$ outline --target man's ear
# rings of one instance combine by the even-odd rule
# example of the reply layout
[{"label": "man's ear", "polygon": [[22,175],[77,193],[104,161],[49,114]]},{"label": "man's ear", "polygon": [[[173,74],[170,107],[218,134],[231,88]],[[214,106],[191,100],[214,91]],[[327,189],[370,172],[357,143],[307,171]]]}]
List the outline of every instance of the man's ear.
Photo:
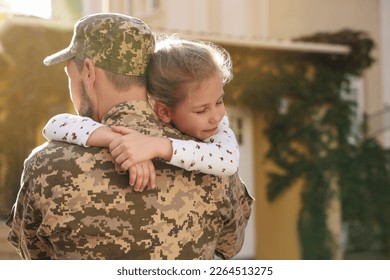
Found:
[{"label": "man's ear", "polygon": [[87,58],[84,61],[83,73],[82,78],[83,76],[83,79],[88,86],[92,86],[94,84],[96,76],[94,63],[93,63],[91,59]]},{"label": "man's ear", "polygon": [[165,124],[169,124],[171,121],[171,111],[172,109],[168,107],[164,104],[158,101],[155,101],[154,104],[154,110],[157,115],[161,121]]}]

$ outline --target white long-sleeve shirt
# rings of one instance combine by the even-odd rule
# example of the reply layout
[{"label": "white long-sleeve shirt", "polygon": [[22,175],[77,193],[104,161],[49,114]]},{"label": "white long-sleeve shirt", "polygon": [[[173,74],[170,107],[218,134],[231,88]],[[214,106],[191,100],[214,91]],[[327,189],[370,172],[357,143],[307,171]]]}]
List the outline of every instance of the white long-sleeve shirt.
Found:
[{"label": "white long-sleeve shirt", "polygon": [[[225,116],[219,124],[217,133],[203,142],[199,142],[191,140],[180,140],[171,138],[173,150],[172,159],[167,163],[190,171],[197,171],[218,176],[229,176],[237,172],[239,164],[239,148],[234,133],[230,128],[227,116]],[[89,118],[70,114],[60,114],[51,118],[43,129],[43,135],[47,140],[62,141],[87,147],[86,143],[90,135],[98,128],[104,125]]]}]

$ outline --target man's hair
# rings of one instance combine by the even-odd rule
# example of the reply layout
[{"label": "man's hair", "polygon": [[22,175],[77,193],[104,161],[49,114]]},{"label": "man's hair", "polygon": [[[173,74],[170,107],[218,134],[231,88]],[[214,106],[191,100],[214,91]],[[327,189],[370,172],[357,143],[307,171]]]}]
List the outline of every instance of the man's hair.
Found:
[{"label": "man's hair", "polygon": [[[115,88],[115,89],[119,91],[123,91],[128,89],[133,86],[142,87],[146,87],[146,77],[144,76],[131,76],[107,71],[103,70],[107,78]],[[76,57],[72,58],[75,63],[78,72],[81,72],[84,66],[84,61]]]}]

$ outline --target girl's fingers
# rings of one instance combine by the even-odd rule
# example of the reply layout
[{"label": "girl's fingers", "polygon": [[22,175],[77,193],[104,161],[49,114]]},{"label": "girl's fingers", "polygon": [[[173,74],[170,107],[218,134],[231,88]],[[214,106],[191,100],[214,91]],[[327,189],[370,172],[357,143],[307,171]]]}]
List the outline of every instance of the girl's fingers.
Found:
[{"label": "girl's fingers", "polygon": [[124,135],[130,134],[131,133],[135,131],[133,130],[123,126],[111,126],[110,128],[115,132],[120,133]]},{"label": "girl's fingers", "polygon": [[129,169],[129,183],[131,187],[134,187],[137,176],[137,167],[136,165],[132,165]]},{"label": "girl's fingers", "polygon": [[156,175],[154,165],[152,161],[149,161],[149,166],[148,164],[149,170],[149,185],[151,189],[155,189],[156,187]]}]

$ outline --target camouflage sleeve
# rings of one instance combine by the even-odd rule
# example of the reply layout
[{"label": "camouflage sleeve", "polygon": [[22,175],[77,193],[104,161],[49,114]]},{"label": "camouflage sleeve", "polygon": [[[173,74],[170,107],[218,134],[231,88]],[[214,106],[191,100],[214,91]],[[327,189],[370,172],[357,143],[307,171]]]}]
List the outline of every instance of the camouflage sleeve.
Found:
[{"label": "camouflage sleeve", "polygon": [[10,231],[8,235],[8,241],[16,250],[23,259],[50,259],[49,247],[45,243],[42,238],[39,238],[37,233],[42,220],[42,216],[36,205],[35,199],[32,195],[31,189],[33,188],[29,175],[28,160],[25,163],[25,168],[22,175],[21,184],[21,188],[18,194],[17,199],[11,211],[10,216],[6,224],[10,227]]},{"label": "camouflage sleeve", "polygon": [[230,177],[227,189],[224,204],[221,208],[222,215],[224,220],[224,227],[219,237],[215,254],[222,259],[231,259],[241,250],[244,240],[246,226],[251,214],[251,207],[254,200],[249,194],[245,185],[237,173]]}]

